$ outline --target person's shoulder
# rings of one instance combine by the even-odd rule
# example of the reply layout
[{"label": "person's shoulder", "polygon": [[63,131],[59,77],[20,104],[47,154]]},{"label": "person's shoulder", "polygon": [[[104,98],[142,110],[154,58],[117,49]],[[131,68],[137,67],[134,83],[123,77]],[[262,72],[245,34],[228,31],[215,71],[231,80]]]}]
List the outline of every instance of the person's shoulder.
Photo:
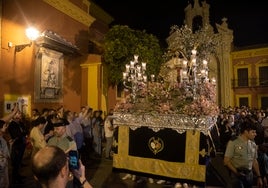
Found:
[{"label": "person's shoulder", "polygon": [[56,137],[54,136],[53,136],[48,140],[48,144],[52,143],[56,141]]},{"label": "person's shoulder", "polygon": [[230,136],[232,137],[228,140],[231,142],[235,142],[239,140],[238,138],[240,138],[236,135],[232,135],[234,136]]},{"label": "person's shoulder", "polygon": [[105,117],[104,123],[108,125],[110,124],[111,120],[107,117],[106,119]]},{"label": "person's shoulder", "polygon": [[31,127],[30,134],[36,133],[38,130],[38,128],[37,127],[33,127],[32,129]]},{"label": "person's shoulder", "polygon": [[75,140],[71,137],[69,136],[64,137],[70,142]]},{"label": "person's shoulder", "polygon": [[236,135],[232,135],[230,139],[230,140],[234,140],[238,139],[238,136]]},{"label": "person's shoulder", "polygon": [[257,146],[256,142],[253,140],[249,140],[249,141],[251,144],[251,146]]}]

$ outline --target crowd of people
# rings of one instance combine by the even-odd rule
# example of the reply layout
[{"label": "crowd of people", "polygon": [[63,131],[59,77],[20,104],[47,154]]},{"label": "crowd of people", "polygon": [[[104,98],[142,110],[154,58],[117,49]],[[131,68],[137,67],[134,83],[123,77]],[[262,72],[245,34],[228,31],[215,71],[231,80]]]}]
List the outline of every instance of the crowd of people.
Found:
[{"label": "crowd of people", "polygon": [[[53,185],[68,185],[72,187],[92,187],[85,177],[85,167],[86,159],[93,153],[95,157],[99,158],[104,157],[108,160],[112,160],[112,146],[114,135],[115,126],[113,124],[113,110],[104,116],[102,110],[94,110],[90,107],[82,106],[80,112],[75,113],[61,107],[57,109],[50,109],[44,108],[40,113],[38,109],[33,109],[31,119],[26,121],[16,105],[15,104],[12,112],[0,120],[0,185],[7,185],[4,187],[9,187],[11,181],[17,183],[23,182],[23,176],[19,173],[23,162],[23,157],[26,147],[31,147],[31,154],[32,170],[35,176],[43,187],[50,187]],[[257,179],[257,184],[260,187],[268,187],[268,157],[267,153],[268,149],[268,112],[266,111],[244,107],[238,108],[221,108],[215,128],[216,132],[212,137],[216,150],[224,155],[223,163],[226,166],[230,173],[232,187],[251,187],[253,184],[254,174]],[[79,162],[79,169],[69,169],[68,160],[70,151],[77,151]],[[134,175],[127,174],[123,179],[129,178],[136,179]],[[11,164],[11,177],[9,177],[9,160]],[[161,179],[158,183],[165,182]],[[149,177],[149,181],[154,181]]]},{"label": "crowd of people", "polygon": [[[256,183],[258,187],[268,187],[268,181],[267,183],[268,173],[267,141],[268,137],[266,133],[268,129],[268,122],[267,111],[266,111],[244,107],[232,109],[233,108],[222,109],[217,121],[216,127],[218,131],[219,136],[214,142],[218,151],[223,153],[224,157],[223,163],[229,171],[230,179],[230,187],[237,188],[251,188]],[[256,177],[256,182],[254,182],[254,177]]]},{"label": "crowd of people", "polygon": [[[44,108],[41,112],[37,109],[32,109],[32,115],[30,119],[26,119],[15,103],[12,112],[0,120],[0,184],[7,188],[14,183],[16,184],[23,183],[23,175],[20,174],[20,170],[23,165],[23,158],[27,146],[31,153],[32,170],[35,176],[43,187],[51,187],[52,184],[67,184],[72,187],[92,187],[86,180],[83,174],[85,171],[84,164],[91,155],[101,158],[103,153],[107,160],[112,160],[112,144],[113,140],[112,109],[106,117],[103,117],[102,110],[94,110],[90,107],[82,106],[80,112],[76,113],[61,107],[57,109],[52,109]],[[61,175],[63,168],[66,168],[66,160],[73,157],[67,155],[72,151],[77,152],[77,162],[80,169],[70,169],[72,175],[72,182],[67,177],[66,181],[60,178],[59,179],[60,182],[49,181]],[[61,165],[57,167],[56,160],[62,161]],[[43,155],[48,151],[53,151],[48,155]],[[53,155],[61,155],[62,157],[57,158]],[[9,168],[9,160],[11,167]],[[46,174],[46,177],[42,177]],[[63,151],[65,158],[63,156]]]}]

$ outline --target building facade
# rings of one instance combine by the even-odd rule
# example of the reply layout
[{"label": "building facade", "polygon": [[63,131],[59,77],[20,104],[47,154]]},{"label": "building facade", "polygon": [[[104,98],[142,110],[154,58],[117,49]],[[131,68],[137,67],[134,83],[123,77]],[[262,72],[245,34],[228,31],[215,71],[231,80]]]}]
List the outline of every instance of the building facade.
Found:
[{"label": "building facade", "polygon": [[234,101],[233,102],[233,106],[239,106],[237,107],[246,106],[253,108],[262,109],[264,110],[268,108],[268,48],[266,44],[266,47],[253,47],[246,49],[241,49],[231,52],[231,59],[233,68],[232,85],[233,97]]},{"label": "building facade", "polygon": [[[0,17],[1,25],[0,31],[1,39],[1,55],[0,62],[2,67],[0,71],[1,79],[0,103],[3,108],[0,108],[0,114],[8,113],[12,109],[12,105],[16,102],[18,102],[24,113],[30,116],[33,108],[41,109],[46,108],[57,108],[61,106],[74,112],[78,112],[81,106],[89,105],[94,109],[102,109],[106,107],[105,101],[103,98],[101,79],[102,74],[101,59],[101,47],[105,33],[108,31],[112,18],[100,8],[87,0],[3,0],[1,3],[1,13]],[[37,40],[31,41],[25,36],[25,29],[30,26],[33,26],[39,30],[41,34]]]},{"label": "building facade", "polygon": [[[31,115],[31,109],[54,108],[61,106],[72,111],[79,111],[81,106],[88,106],[106,111],[114,107],[117,101],[123,97],[122,88],[108,87],[103,81],[103,70],[101,57],[103,40],[113,18],[96,5],[88,0],[3,0],[0,4],[0,42],[1,46],[0,55],[1,68],[0,73],[0,104],[4,108],[0,108],[0,115],[10,112],[15,101],[19,103],[27,115]],[[216,34],[220,37],[222,42],[217,51],[217,55],[211,59],[210,72],[217,80],[217,95],[218,104],[225,107],[246,105],[255,108],[267,108],[267,63],[268,51],[267,47],[258,47],[247,49],[234,50],[232,46],[233,38],[233,31],[228,28],[227,19],[223,17],[221,25],[216,23]],[[185,23],[193,29],[208,25],[212,31],[213,29],[209,21],[209,5],[205,2],[200,3],[196,0],[193,5],[189,4],[185,9]],[[25,34],[25,29],[30,26],[34,26],[41,32],[42,37],[35,41],[30,41]],[[170,43],[175,34],[168,36],[167,42]]]},{"label": "building facade", "polygon": [[[209,77],[215,77],[217,82],[217,102],[219,106],[226,107],[236,107],[247,106],[252,108],[265,109],[268,107],[267,97],[268,91],[268,84],[267,49],[267,45],[259,48],[258,46],[235,49],[233,45],[233,31],[228,28],[227,18],[223,18],[221,24],[216,23],[216,28],[213,29],[209,19],[209,5],[204,1],[200,3],[198,0],[194,0],[194,4],[189,3],[185,10],[185,24],[194,31],[208,26],[208,32],[212,32],[221,40],[217,48],[217,52],[214,56],[210,58],[209,71]],[[166,39],[169,46],[171,45],[178,35],[175,31]]]}]

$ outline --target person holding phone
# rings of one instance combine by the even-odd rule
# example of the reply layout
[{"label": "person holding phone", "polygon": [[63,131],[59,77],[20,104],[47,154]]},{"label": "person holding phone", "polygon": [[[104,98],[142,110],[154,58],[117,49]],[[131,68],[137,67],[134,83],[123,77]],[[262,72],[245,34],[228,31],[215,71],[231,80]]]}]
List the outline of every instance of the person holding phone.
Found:
[{"label": "person holding phone", "polygon": [[32,162],[31,167],[32,165],[32,171],[34,176],[43,188],[65,187],[71,181],[74,176],[80,181],[80,187],[87,188],[94,188],[87,180],[85,174],[85,167],[79,159],[79,169],[69,169],[69,161],[67,156],[65,152],[60,148],[56,146],[46,146],[38,151],[34,156]]},{"label": "person holding phone", "polygon": [[79,169],[79,155],[78,151],[72,150],[71,151],[70,150],[68,154],[69,160],[69,168],[72,169]]}]

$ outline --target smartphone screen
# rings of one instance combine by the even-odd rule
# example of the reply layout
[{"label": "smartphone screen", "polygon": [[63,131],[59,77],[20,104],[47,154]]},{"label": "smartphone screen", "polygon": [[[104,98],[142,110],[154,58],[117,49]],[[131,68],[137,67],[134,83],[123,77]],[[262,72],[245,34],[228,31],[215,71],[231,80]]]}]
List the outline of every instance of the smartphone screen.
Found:
[{"label": "smartphone screen", "polygon": [[79,169],[79,158],[78,151],[72,150],[70,151],[69,152],[69,168],[72,169]]}]

